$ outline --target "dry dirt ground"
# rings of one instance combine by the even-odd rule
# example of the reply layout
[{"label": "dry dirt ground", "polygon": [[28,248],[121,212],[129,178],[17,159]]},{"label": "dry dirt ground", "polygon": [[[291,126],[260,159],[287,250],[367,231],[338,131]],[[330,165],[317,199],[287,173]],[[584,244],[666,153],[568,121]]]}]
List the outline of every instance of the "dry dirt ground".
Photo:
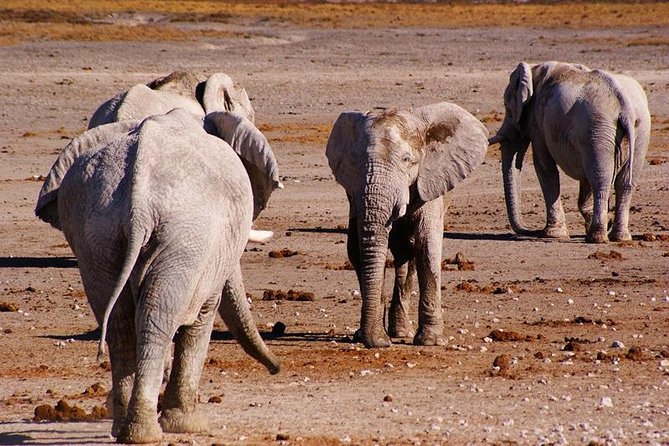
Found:
[{"label": "dry dirt ground", "polygon": [[[86,301],[74,258],[60,233],[35,219],[32,212],[43,175],[69,139],[81,132],[99,103],[120,91],[178,69],[227,73],[247,88],[256,111],[256,122],[274,147],[286,189],[275,193],[256,225],[275,232],[274,239],[243,254],[243,269],[257,324],[282,362],[283,372],[271,377],[240,350],[221,321],[216,324],[201,386],[201,400],[210,416],[211,432],[206,435],[165,434],[164,444],[298,445],[539,444],[669,444],[669,72],[668,27],[636,25],[623,28],[433,28],[380,26],[374,29],[307,28],[273,20],[247,20],[232,23],[171,25],[232,31],[229,38],[202,38],[186,42],[127,42],[31,41],[0,47],[0,323],[0,444],[110,444],[110,421],[96,416],[111,382],[107,363],[96,364],[97,328]],[[492,130],[498,129],[503,113],[502,94],[508,75],[518,61],[564,60],[629,74],[645,85],[653,118],[653,133],[644,175],[634,197],[631,218],[632,242],[586,245],[576,208],[576,182],[564,177],[563,194],[572,240],[553,242],[512,236],[504,208],[498,147],[490,148],[485,163],[454,191],[444,233],[443,254],[449,260],[461,252],[471,268],[446,263],[443,272],[443,301],[447,347],[417,347],[400,342],[387,349],[368,350],[352,342],[361,304],[354,272],[344,268],[347,210],[344,192],[333,180],[323,151],[332,123],[340,111],[422,105],[444,100],[458,103],[481,119]],[[543,222],[543,206],[532,164],[526,163],[523,185],[525,220],[538,228]],[[63,401],[84,411],[88,421],[33,421],[37,406]],[[313,301],[262,300],[265,290],[313,292]],[[271,336],[271,326],[280,321],[286,325],[285,336]],[[271,252],[285,249],[296,255],[270,258]],[[123,20],[147,20],[140,14],[128,14]],[[501,371],[492,366],[500,355]]]}]

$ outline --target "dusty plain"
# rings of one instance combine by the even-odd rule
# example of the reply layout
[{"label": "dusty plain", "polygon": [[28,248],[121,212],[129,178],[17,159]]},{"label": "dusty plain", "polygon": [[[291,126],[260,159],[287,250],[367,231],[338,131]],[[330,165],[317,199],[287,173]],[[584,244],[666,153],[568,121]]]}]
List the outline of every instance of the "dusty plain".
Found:
[{"label": "dusty plain", "polygon": [[[160,2],[112,2],[96,9],[93,2],[6,1],[0,13],[0,310],[0,444],[111,444],[110,421],[97,416],[112,382],[108,365],[95,362],[98,328],[88,307],[74,259],[61,233],[36,220],[32,212],[43,176],[68,140],[82,132],[97,105],[118,92],[176,70],[224,71],[248,89],[256,114],[256,123],[267,136],[278,158],[285,189],[275,193],[256,226],[276,232],[270,243],[249,248],[242,258],[245,280],[259,328],[282,362],[283,372],[271,377],[239,349],[220,320],[216,323],[201,385],[201,401],[210,417],[211,433],[202,435],[165,434],[164,444],[282,445],[669,444],[669,8],[666,3],[614,3],[469,5],[387,4]],[[508,226],[503,199],[498,146],[490,147],[484,164],[454,191],[444,230],[443,259],[464,256],[471,268],[445,262],[442,283],[447,347],[416,347],[400,339],[389,349],[367,350],[352,342],[361,304],[354,272],[345,268],[347,205],[343,190],[333,181],[324,152],[331,125],[341,111],[417,106],[445,100],[462,105],[495,132],[503,116],[502,93],[510,72],[521,59],[533,63],[549,60],[569,61],[632,75],[645,86],[653,119],[651,143],[643,177],[635,193],[630,221],[633,242],[587,245],[576,206],[576,181],[563,177],[563,197],[572,238],[564,242],[515,237]],[[543,224],[544,208],[530,158],[523,175],[524,219],[536,228]],[[36,407],[61,401],[80,408],[86,421],[33,421]],[[265,290],[313,292],[313,301],[262,300]],[[284,336],[272,336],[271,329],[279,321],[287,326]],[[499,357],[509,362],[499,372],[492,364]],[[270,257],[270,252],[281,251],[295,255]],[[386,291],[390,291],[392,270],[388,270]]]}]

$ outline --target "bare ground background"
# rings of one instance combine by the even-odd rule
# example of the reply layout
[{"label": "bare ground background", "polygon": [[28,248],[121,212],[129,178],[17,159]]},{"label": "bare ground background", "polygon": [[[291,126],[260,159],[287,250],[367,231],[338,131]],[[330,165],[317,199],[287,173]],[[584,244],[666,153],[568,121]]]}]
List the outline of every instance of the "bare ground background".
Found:
[{"label": "bare ground background", "polygon": [[[286,188],[275,193],[256,225],[276,232],[274,240],[245,252],[242,265],[257,324],[284,365],[281,374],[272,377],[242,353],[221,321],[215,327],[201,388],[201,399],[211,417],[211,433],[206,435],[164,435],[164,444],[387,444],[669,444],[669,57],[669,27],[656,17],[625,27],[592,24],[540,27],[541,16],[529,26],[424,26],[394,22],[393,9],[368,28],[347,28],[338,22],[298,23],[283,19],[245,17],[216,22],[168,22],[163,15],[137,11],[111,14],[100,27],[153,23],[192,36],[184,41],[108,41],[52,40],[16,33],[13,43],[0,48],[0,310],[0,444],[110,444],[110,421],[89,414],[104,403],[111,382],[108,367],[95,363],[97,327],[86,302],[75,261],[61,234],[35,219],[32,212],[42,176],[69,139],[80,133],[98,104],[117,92],[176,70],[224,71],[246,87],[256,111],[256,124],[265,132],[277,156]],[[562,243],[514,237],[506,223],[497,146],[490,149],[484,164],[453,193],[444,234],[443,258],[451,259],[461,252],[474,270],[459,270],[456,264],[445,264],[442,283],[448,347],[423,348],[399,343],[383,350],[367,350],[350,341],[361,311],[354,272],[344,269],[347,213],[345,194],[331,176],[323,150],[332,124],[340,111],[423,105],[444,100],[457,103],[477,116],[494,132],[503,117],[502,93],[510,72],[521,59],[533,63],[549,60],[571,61],[631,75],[644,84],[650,103],[654,129],[643,178],[633,199],[632,242],[587,246],[576,207],[576,182],[564,177],[563,193],[572,239]],[[543,224],[545,210],[529,158],[523,180],[525,220],[537,227]],[[32,421],[37,405],[56,405],[61,399],[86,411],[89,422]],[[314,301],[262,301],[264,290],[314,292]],[[509,369],[496,375],[492,361],[507,354]],[[288,327],[283,337],[271,337],[271,327],[280,320]],[[296,255],[274,259],[268,253],[286,248]],[[210,36],[188,34],[205,29]]]}]

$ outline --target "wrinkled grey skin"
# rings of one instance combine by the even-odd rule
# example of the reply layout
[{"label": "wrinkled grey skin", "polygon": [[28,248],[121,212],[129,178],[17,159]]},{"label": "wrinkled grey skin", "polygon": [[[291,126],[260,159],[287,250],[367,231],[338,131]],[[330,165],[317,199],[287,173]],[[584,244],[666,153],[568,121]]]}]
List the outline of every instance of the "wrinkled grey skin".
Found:
[{"label": "wrinkled grey skin", "polygon": [[[641,86],[632,78],[568,63],[548,62],[532,67],[523,62],[512,73],[504,95],[506,114],[501,128],[489,143],[500,142],[502,151],[502,167],[507,211],[512,229],[518,234],[544,237],[565,238],[569,237],[560,195],[559,167],[564,173],[580,182],[578,206],[587,226],[586,242],[597,243],[632,239],[628,228],[629,210],[633,190],[641,175],[650,136],[650,115],[646,96]],[[546,225],[543,230],[535,231],[523,227],[520,216],[520,172],[525,154],[531,142],[536,173],[544,196],[546,208]],[[607,234],[609,197],[612,186],[615,191],[615,214],[611,232]]]},{"label": "wrinkled grey skin", "polygon": [[[109,344],[113,386],[113,434],[120,443],[146,443],[160,441],[163,432],[200,432],[207,430],[207,419],[197,407],[197,391],[216,310],[220,304],[224,320],[245,351],[275,373],[279,371],[279,363],[260,338],[246,300],[239,261],[248,238],[252,220],[252,192],[247,175],[240,160],[224,141],[205,132],[199,122],[183,109],[141,121],[114,123],[89,130],[66,147],[47,177],[35,212],[40,218],[61,229],[77,259],[86,295],[102,331],[99,355],[103,354],[104,340]],[[172,371],[166,388],[159,420],[156,411],[167,353],[173,339],[175,343]]]},{"label": "wrinkled grey skin", "polygon": [[[356,336],[368,348],[390,346],[390,337],[412,337],[415,345],[444,345],[440,287],[444,204],[442,197],[482,162],[488,145],[486,129],[475,117],[456,105],[445,102],[418,108],[364,114],[356,112],[342,113],[334,124],[327,146],[326,154],[335,179],[346,191],[350,206],[348,237],[348,255],[357,272],[362,298],[361,323]],[[395,270],[395,284],[388,315],[388,331],[384,326],[385,306],[382,295],[386,256],[389,247],[393,255]],[[419,316],[417,333],[410,325],[407,310],[417,275],[419,290]]]},{"label": "wrinkled grey skin", "polygon": [[207,131],[224,139],[242,159],[251,180],[254,199],[254,221],[267,205],[272,192],[278,188],[284,188],[279,178],[278,165],[273,152],[267,140],[253,124],[255,113],[245,90],[224,73],[216,73],[205,79],[201,76],[188,72],[174,72],[167,76],[152,81],[147,85],[139,84],[103,103],[95,112],[89,123],[89,129],[99,125],[128,120],[144,119],[149,116],[166,113],[175,108],[183,108],[202,121]]},{"label": "wrinkled grey skin", "polygon": [[174,72],[167,76],[153,80],[148,84],[137,84],[129,90],[119,94],[100,105],[93,115],[89,122],[89,129],[100,125],[124,120],[143,119],[152,115],[163,114],[175,108],[182,108],[201,118],[210,113],[218,111],[226,111],[236,113],[245,117],[254,122],[255,113],[245,90],[224,73],[215,73],[206,79],[201,75],[189,72]]}]

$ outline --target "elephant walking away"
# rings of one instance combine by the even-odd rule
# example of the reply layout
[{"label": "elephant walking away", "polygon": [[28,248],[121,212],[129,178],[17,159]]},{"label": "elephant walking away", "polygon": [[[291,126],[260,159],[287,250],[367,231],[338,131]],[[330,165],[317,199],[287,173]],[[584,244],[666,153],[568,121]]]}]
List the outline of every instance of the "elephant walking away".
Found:
[{"label": "elephant walking away", "polygon": [[[279,371],[279,363],[259,336],[246,300],[240,266],[240,258],[248,239],[253,215],[253,198],[248,176],[240,159],[223,140],[205,132],[201,122],[186,111],[178,109],[163,115],[152,116],[142,121],[124,121],[97,127],[84,133],[65,148],[47,176],[35,211],[39,217],[62,230],[78,261],[83,284],[89,303],[102,330],[99,353],[104,354],[104,341],[108,342],[112,369],[113,393],[113,434],[120,443],[146,443],[160,441],[163,432],[198,432],[207,430],[207,419],[198,408],[198,387],[216,311],[220,304],[225,322],[247,353],[262,363],[272,374]],[[173,338],[175,343],[172,371],[166,387],[160,417],[156,411],[166,355]]]},{"label": "elephant walking away", "polygon": [[[560,195],[560,181],[558,167],[568,176],[579,181],[578,207],[586,226],[586,242],[601,243],[610,240],[619,241],[632,239],[628,227],[630,205],[633,191],[641,175],[650,138],[650,115],[646,96],[640,84],[630,77],[567,63],[547,62],[531,67],[522,61],[511,74],[504,94],[505,118],[497,134],[490,139],[491,144],[500,143],[502,152],[502,169],[507,212],[512,229],[518,234],[544,237],[565,238],[569,237]],[[534,231],[523,227],[520,216],[520,172],[525,154],[531,142],[533,161],[546,205],[546,224],[543,230]],[[608,231],[608,204],[612,187],[615,191],[615,213],[610,235]]]},{"label": "elephant walking away", "polygon": [[[361,323],[356,336],[367,348],[390,346],[391,337],[412,337],[415,345],[444,345],[441,301],[441,263],[444,209],[443,195],[482,163],[488,146],[488,132],[476,118],[457,105],[444,102],[417,108],[370,113],[348,112],[340,114],[334,125],[327,145],[326,154],[335,179],[345,189],[350,205],[347,251],[349,258],[356,270],[362,297]],[[388,314],[388,328],[384,327],[385,309],[382,293],[385,264],[388,248],[393,254],[395,270],[395,284]],[[415,333],[409,322],[407,310],[417,276],[419,291],[418,329]]]}]

